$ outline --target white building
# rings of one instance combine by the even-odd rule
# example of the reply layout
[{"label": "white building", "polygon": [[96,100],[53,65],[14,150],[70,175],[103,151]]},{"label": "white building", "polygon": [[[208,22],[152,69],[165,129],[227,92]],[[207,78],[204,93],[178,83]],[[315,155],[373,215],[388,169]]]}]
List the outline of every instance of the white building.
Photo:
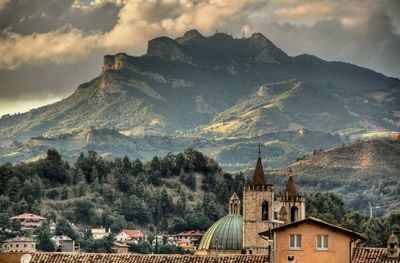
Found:
[{"label": "white building", "polygon": [[125,229],[116,235],[115,240],[122,243],[130,243],[137,244],[142,241],[146,241],[147,239],[147,237],[143,231],[139,230],[133,230]]}]

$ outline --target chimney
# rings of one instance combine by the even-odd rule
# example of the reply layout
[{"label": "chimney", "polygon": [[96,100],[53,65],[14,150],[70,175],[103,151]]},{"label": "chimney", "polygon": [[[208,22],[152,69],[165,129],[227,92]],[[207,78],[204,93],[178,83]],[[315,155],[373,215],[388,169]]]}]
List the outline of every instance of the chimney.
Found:
[{"label": "chimney", "polygon": [[387,258],[399,258],[399,242],[395,234],[394,235],[393,231],[389,238],[387,242]]}]

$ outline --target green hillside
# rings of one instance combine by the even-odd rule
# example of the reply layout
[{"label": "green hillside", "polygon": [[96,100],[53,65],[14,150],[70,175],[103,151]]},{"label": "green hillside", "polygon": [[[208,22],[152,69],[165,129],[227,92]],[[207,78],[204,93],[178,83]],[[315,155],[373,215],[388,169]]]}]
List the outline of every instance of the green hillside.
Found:
[{"label": "green hillside", "polygon": [[296,180],[304,191],[333,192],[343,196],[344,200],[353,208],[360,210],[369,211],[369,202],[375,207],[374,212],[380,215],[400,206],[400,201],[399,197],[400,193],[400,140],[398,135],[391,138],[373,138],[365,140],[361,140],[325,151],[316,151],[299,159],[298,161],[286,167],[271,171],[271,175],[285,175],[291,170],[297,176]]}]

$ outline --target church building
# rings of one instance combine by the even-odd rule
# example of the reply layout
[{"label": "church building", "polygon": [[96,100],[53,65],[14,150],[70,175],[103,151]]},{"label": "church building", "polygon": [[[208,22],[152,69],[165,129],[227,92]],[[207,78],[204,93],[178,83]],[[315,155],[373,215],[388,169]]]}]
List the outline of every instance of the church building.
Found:
[{"label": "church building", "polygon": [[274,186],[268,183],[264,173],[260,149],[254,173],[249,183],[244,187],[243,196],[243,217],[240,213],[240,198],[234,192],[229,202],[229,214],[221,218],[208,229],[202,240],[196,253],[199,255],[222,254],[241,254],[264,255],[270,254],[272,244],[272,240],[268,240],[265,236],[260,236],[259,233],[269,231],[278,226],[305,218],[305,198],[298,193],[291,172],[284,192],[276,195]]}]

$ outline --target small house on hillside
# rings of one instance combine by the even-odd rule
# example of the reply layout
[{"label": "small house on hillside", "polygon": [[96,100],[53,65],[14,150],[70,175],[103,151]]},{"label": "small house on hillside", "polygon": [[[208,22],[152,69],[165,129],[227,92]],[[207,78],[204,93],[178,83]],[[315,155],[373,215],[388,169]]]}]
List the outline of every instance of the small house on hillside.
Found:
[{"label": "small house on hillside", "polygon": [[104,228],[99,228],[97,229],[91,229],[91,233],[93,237],[94,240],[102,239],[103,238],[110,235],[111,234],[110,230],[106,231],[108,230]]},{"label": "small house on hillside", "polygon": [[36,246],[35,242],[32,238],[26,237],[17,237],[9,239],[3,241],[3,251],[6,252],[22,252],[26,253],[35,252],[36,250]]},{"label": "small house on hillside", "polygon": [[117,242],[114,242],[112,248],[111,246],[111,250],[115,253],[120,254],[124,254],[128,253],[128,248],[130,247],[126,244],[121,243]]},{"label": "small house on hillside", "polygon": [[61,236],[55,236],[50,239],[54,242],[56,249],[56,251],[61,252],[75,252],[75,241],[68,237],[69,236],[65,236],[59,235]]},{"label": "small house on hillside", "polygon": [[125,229],[123,230],[115,236],[115,240],[119,242],[126,243],[131,243],[138,244],[138,242],[145,241],[147,240],[147,237],[144,232],[140,230],[135,230]]},{"label": "small house on hillside", "polygon": [[45,217],[41,217],[41,216],[29,213],[25,213],[10,218],[10,220],[20,223],[21,227],[21,231],[29,230],[33,230],[39,228],[43,225],[43,222],[47,220]]}]

